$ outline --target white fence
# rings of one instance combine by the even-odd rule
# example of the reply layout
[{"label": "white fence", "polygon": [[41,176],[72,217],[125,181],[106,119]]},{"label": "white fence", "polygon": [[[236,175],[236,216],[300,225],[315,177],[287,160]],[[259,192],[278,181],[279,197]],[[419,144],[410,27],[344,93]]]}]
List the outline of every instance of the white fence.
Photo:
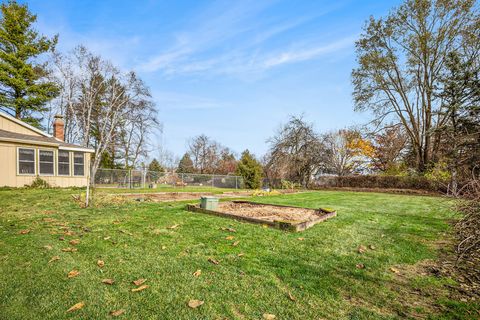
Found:
[{"label": "white fence", "polygon": [[204,174],[165,172],[159,172],[144,170],[105,169],[98,169],[95,175],[94,184],[97,187],[122,188],[149,188],[176,187],[180,188],[185,187],[209,187],[239,189],[243,187],[243,178],[239,176],[227,175]]}]

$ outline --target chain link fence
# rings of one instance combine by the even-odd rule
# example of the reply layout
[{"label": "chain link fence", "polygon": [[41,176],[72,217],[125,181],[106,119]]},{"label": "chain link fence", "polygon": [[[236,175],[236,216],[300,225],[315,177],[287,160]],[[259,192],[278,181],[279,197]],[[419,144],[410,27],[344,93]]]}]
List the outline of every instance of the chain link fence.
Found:
[{"label": "chain link fence", "polygon": [[144,170],[105,169],[98,169],[95,175],[94,182],[95,187],[112,188],[147,188],[160,189],[163,187],[209,187],[222,188],[239,189],[243,188],[243,178],[239,176],[227,175],[203,174],[168,172],[160,172]]}]

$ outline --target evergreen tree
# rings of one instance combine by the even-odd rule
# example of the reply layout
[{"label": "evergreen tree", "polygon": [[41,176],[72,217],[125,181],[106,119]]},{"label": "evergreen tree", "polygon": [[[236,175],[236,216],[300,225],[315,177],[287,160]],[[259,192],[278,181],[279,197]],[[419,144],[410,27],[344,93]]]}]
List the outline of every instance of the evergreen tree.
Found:
[{"label": "evergreen tree", "polygon": [[182,173],[194,173],[194,169],[193,162],[188,153],[185,153],[183,157],[181,159],[178,166],[177,171],[177,172]]},{"label": "evergreen tree", "polygon": [[245,150],[242,154],[241,158],[237,166],[236,174],[243,177],[244,183],[245,188],[252,189],[256,189],[261,187],[262,183],[263,172],[261,164],[252,156],[249,150]]},{"label": "evergreen tree", "polygon": [[46,63],[35,61],[41,54],[54,50],[58,37],[54,36],[51,40],[41,35],[33,28],[33,24],[36,20],[36,16],[29,11],[27,5],[18,4],[15,0],[0,4],[1,15],[0,21],[0,104],[3,109],[16,117],[40,128],[40,119],[35,118],[35,113],[46,111],[45,104],[58,95],[59,90],[55,83],[47,80],[48,72]]},{"label": "evergreen tree", "polygon": [[158,162],[158,160],[154,158],[148,166],[147,170],[148,170],[151,177],[154,182],[157,183],[161,175],[160,173],[164,172],[165,170],[162,165]]},{"label": "evergreen tree", "polygon": [[158,160],[154,158],[151,162],[148,167],[148,171],[160,172],[164,172],[165,170],[162,166],[158,161]]},{"label": "evergreen tree", "polygon": [[451,188],[454,195],[457,191],[458,181],[470,177],[471,173],[477,166],[480,160],[480,73],[475,62],[476,57],[474,57],[456,52],[452,52],[448,56],[446,63],[447,71],[442,75],[443,89],[440,95],[443,105],[442,111],[448,119],[437,133],[442,134],[442,140],[440,146],[441,155],[443,159],[438,159],[447,162],[448,168],[451,175]]}]

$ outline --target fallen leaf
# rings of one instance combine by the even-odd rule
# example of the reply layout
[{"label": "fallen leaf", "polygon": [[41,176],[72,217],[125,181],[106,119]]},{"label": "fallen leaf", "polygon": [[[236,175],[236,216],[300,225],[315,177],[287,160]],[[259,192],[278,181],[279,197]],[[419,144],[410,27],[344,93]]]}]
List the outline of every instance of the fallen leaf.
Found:
[{"label": "fallen leaf", "polygon": [[64,252],[76,252],[77,250],[77,248],[74,248],[68,247],[61,250]]},{"label": "fallen leaf", "polygon": [[365,267],[365,265],[361,263],[357,264],[356,263],[356,268],[359,269],[364,269]]},{"label": "fallen leaf", "polygon": [[166,228],[169,229],[174,229],[178,227],[179,225],[180,224],[175,224]]},{"label": "fallen leaf", "polygon": [[77,270],[74,270],[70,271],[67,275],[68,278],[72,278],[77,276],[81,273]]},{"label": "fallen leaf", "polygon": [[222,226],[221,230],[226,231],[232,232],[236,232],[236,230],[230,227],[227,228],[223,227]]},{"label": "fallen leaf", "polygon": [[130,236],[133,236],[133,233],[130,232],[125,230],[119,230],[120,232],[126,234]]},{"label": "fallen leaf", "polygon": [[188,302],[188,306],[193,309],[198,307],[204,304],[204,301],[193,299]]},{"label": "fallen leaf", "polygon": [[109,285],[113,285],[114,284],[114,280],[112,279],[104,279],[103,278],[102,283]]},{"label": "fallen leaf", "polygon": [[53,247],[50,245],[46,245],[42,248],[45,248],[47,250],[52,250]]},{"label": "fallen leaf", "polygon": [[377,248],[373,245],[369,245],[369,249],[371,250],[375,250]]},{"label": "fallen leaf", "polygon": [[241,257],[245,255],[246,254],[242,253],[240,253],[236,256]]},{"label": "fallen leaf", "polygon": [[71,231],[66,231],[65,230],[64,235],[71,236],[75,235],[75,232]]},{"label": "fallen leaf", "polygon": [[50,263],[58,260],[61,258],[58,256],[54,256],[47,262]]},{"label": "fallen leaf", "polygon": [[209,258],[208,261],[216,265],[220,264],[218,263],[220,262],[212,258]]},{"label": "fallen leaf", "polygon": [[146,279],[141,278],[139,279],[138,279],[134,281],[133,282],[134,285],[139,286],[146,282],[148,280]]},{"label": "fallen leaf", "polygon": [[299,237],[298,239],[299,241],[303,241],[306,239],[302,237]]},{"label": "fallen leaf", "polygon": [[197,270],[192,274],[196,277],[199,277],[201,274],[201,270],[199,269]]},{"label": "fallen leaf", "polygon": [[240,242],[241,241],[236,241],[231,245],[233,246],[237,246]]},{"label": "fallen leaf", "polygon": [[100,268],[104,267],[105,263],[103,260],[99,260],[98,259],[97,264]]},{"label": "fallen leaf", "polygon": [[394,273],[397,274],[401,272],[396,268],[394,267],[390,267],[389,270]]},{"label": "fallen leaf", "polygon": [[136,292],[144,290],[148,288],[150,286],[146,285],[143,285],[137,288],[131,289],[132,292]]},{"label": "fallen leaf", "polygon": [[78,239],[74,239],[70,241],[69,240],[69,244],[74,245],[78,245],[80,242],[80,240]]},{"label": "fallen leaf", "polygon": [[114,317],[119,316],[125,313],[125,310],[123,309],[118,309],[120,310],[110,311],[109,315]]},{"label": "fallen leaf", "polygon": [[232,236],[228,236],[224,239],[228,240],[232,240],[236,237]]},{"label": "fallen leaf", "polygon": [[103,238],[104,240],[108,240],[112,237],[108,236]]},{"label": "fallen leaf", "polygon": [[30,233],[30,230],[28,229],[24,229],[26,230],[22,230],[18,233],[24,235]]},{"label": "fallen leaf", "polygon": [[289,292],[286,294],[288,294],[288,298],[292,301],[296,301],[295,297]]},{"label": "fallen leaf", "polygon": [[365,252],[366,252],[367,248],[363,245],[361,245],[357,248],[357,252],[361,254]]},{"label": "fallen leaf", "polygon": [[265,313],[264,315],[263,313],[263,319],[267,320],[271,320],[276,319],[276,316],[272,314]]},{"label": "fallen leaf", "polygon": [[71,312],[79,310],[83,308],[85,304],[83,301],[78,303],[77,303],[72,306],[72,307],[67,310],[67,312]]},{"label": "fallen leaf", "polygon": [[59,237],[59,241],[64,241],[64,237]]}]

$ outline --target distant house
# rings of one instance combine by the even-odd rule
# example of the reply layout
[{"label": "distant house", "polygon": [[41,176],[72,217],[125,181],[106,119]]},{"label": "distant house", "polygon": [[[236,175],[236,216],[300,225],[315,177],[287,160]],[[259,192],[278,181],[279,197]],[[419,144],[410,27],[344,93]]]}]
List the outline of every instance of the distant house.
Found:
[{"label": "distant house", "polygon": [[54,136],[52,136],[28,124],[0,111],[0,186],[21,187],[29,184],[38,176],[47,181],[50,185],[58,187],[86,186],[88,182],[88,172],[90,165],[90,156],[95,150],[64,142],[64,122],[62,116],[56,116],[53,125]]}]

